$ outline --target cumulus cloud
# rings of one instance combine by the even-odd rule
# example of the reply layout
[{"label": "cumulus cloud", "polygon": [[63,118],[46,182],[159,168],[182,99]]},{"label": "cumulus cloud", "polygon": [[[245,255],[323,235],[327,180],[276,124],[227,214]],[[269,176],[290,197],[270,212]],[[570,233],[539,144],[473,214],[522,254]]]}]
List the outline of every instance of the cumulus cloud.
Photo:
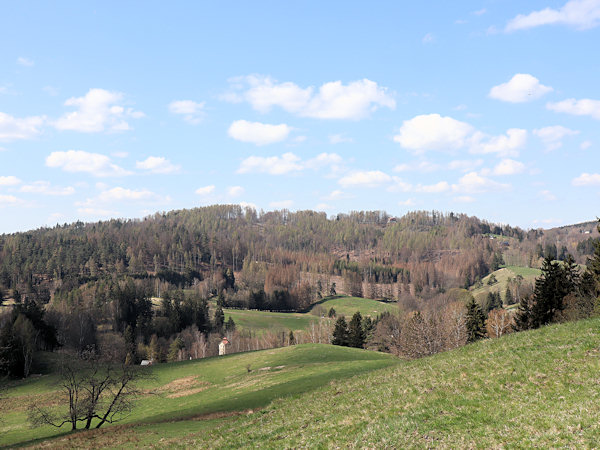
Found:
[{"label": "cumulus cloud", "polygon": [[424,173],[436,171],[442,167],[440,165],[427,161],[416,161],[418,162],[401,163],[403,164],[396,165],[393,169],[394,172],[420,172]]},{"label": "cumulus cloud", "polygon": [[445,181],[441,181],[435,184],[427,185],[422,185],[420,184],[415,187],[415,192],[430,193],[440,193],[448,191],[452,187]]},{"label": "cumulus cloud", "polygon": [[583,150],[585,150],[591,147],[592,146],[592,142],[588,140],[585,141],[584,141],[580,144],[580,148]]},{"label": "cumulus cloud", "polygon": [[195,125],[199,123],[204,119],[205,115],[205,102],[197,102],[190,100],[179,100],[177,101],[172,101],[168,106],[169,112],[178,115],[182,115],[184,120],[189,123]]},{"label": "cumulus cloud", "polygon": [[303,117],[323,119],[339,119],[358,120],[366,117],[379,108],[384,107],[395,109],[396,103],[387,89],[368,79],[354,81],[344,85],[340,80],[322,84],[317,90],[313,87],[302,88],[293,82],[285,82],[281,83],[269,77],[257,75],[250,76],[233,79],[232,87],[235,91],[228,94],[225,99],[231,101],[247,101],[256,110],[264,113],[269,111],[274,107],[279,107],[290,113]]},{"label": "cumulus cloud", "polygon": [[163,157],[150,156],[145,161],[136,161],[136,168],[148,171],[152,173],[159,174],[169,174],[178,172],[180,170],[180,166],[172,164],[170,161]]},{"label": "cumulus cloud", "polygon": [[503,157],[510,156],[518,156],[521,148],[525,145],[527,138],[527,131],[523,129],[518,129],[515,128],[507,130],[506,135],[490,136],[480,132],[476,132],[472,137],[470,141],[470,153],[485,154],[495,153],[499,156]]},{"label": "cumulus cloud", "polygon": [[571,136],[579,134],[579,131],[574,130],[558,125],[556,126],[550,126],[534,130],[533,133],[540,138],[545,145],[547,151],[556,150],[562,146],[562,140],[564,137]]},{"label": "cumulus cloud", "polygon": [[556,199],[556,197],[551,191],[547,190],[543,190],[539,192],[539,194],[544,200],[549,201],[555,201]]},{"label": "cumulus cloud", "polygon": [[413,151],[414,153],[419,154],[429,150],[452,151],[464,148],[468,148],[473,153],[485,154],[490,153],[496,153],[500,156],[517,156],[520,148],[526,143],[527,130],[517,129],[508,129],[506,135],[490,136],[479,131],[467,123],[459,121],[450,117],[443,117],[438,114],[429,114],[427,115],[420,115],[404,121],[398,133],[393,139],[403,147]]},{"label": "cumulus cloud", "polygon": [[245,189],[243,187],[239,186],[231,186],[227,188],[227,192],[229,196],[234,197],[236,197],[242,195],[245,191]]},{"label": "cumulus cloud", "polygon": [[251,156],[243,160],[238,168],[237,173],[266,173],[272,175],[281,175],[293,172],[298,172],[307,169],[317,170],[326,167],[331,167],[334,172],[342,165],[342,158],[338,154],[332,153],[322,153],[313,158],[304,161],[294,153],[288,152],[280,156],[272,156],[268,157],[256,156]]},{"label": "cumulus cloud", "polygon": [[46,166],[54,168],[60,168],[65,171],[73,173],[78,172],[88,173],[97,177],[111,177],[122,176],[132,174],[130,172],[113,163],[109,157],[105,155],[77,150],[71,150],[67,151],[62,151],[52,152],[46,159]]},{"label": "cumulus cloud", "polygon": [[228,130],[228,135],[232,138],[244,142],[252,143],[260,146],[284,141],[292,130],[292,128],[285,124],[274,125],[257,122],[251,122],[244,120],[237,120],[232,123]]},{"label": "cumulus cloud", "polygon": [[435,36],[431,33],[427,33],[422,39],[422,43],[425,44],[429,44],[435,42]]},{"label": "cumulus cloud", "polygon": [[41,132],[41,128],[44,124],[46,120],[46,116],[34,116],[22,118],[16,118],[5,113],[0,112],[0,141],[10,141],[20,139],[28,139],[36,136]]},{"label": "cumulus cloud", "polygon": [[215,188],[215,186],[213,185],[209,185],[207,186],[201,187],[196,190],[195,193],[201,196],[204,196],[209,195],[214,192]]},{"label": "cumulus cloud", "polygon": [[59,118],[53,125],[60,130],[69,130],[90,133],[106,131],[123,131],[131,129],[126,118],[139,118],[145,116],[141,112],[132,110],[131,108],[126,109],[119,104],[123,99],[123,94],[116,92],[112,92],[102,89],[95,88],[90,90],[82,97],[72,97],[65,102],[65,106],[74,107],[76,110],[66,114]]},{"label": "cumulus cloud", "polygon": [[547,109],[558,112],[581,116],[586,115],[590,116],[595,119],[600,120],[600,100],[584,99],[577,100],[573,98],[554,103],[550,102],[546,104]]},{"label": "cumulus cloud", "polygon": [[146,189],[138,189],[138,190],[119,187],[114,187],[116,188],[109,189],[102,192],[98,195],[98,200],[105,203],[110,203],[118,201],[130,201],[153,200],[158,200],[160,196]]},{"label": "cumulus cloud", "polygon": [[518,73],[513,76],[510,81],[501,84],[492,88],[489,93],[489,97],[495,99],[507,102],[516,103],[528,102],[539,98],[553,90],[553,88],[540,84],[539,80],[530,74],[524,74]]},{"label": "cumulus cloud", "polygon": [[0,195],[0,207],[13,205],[21,203],[21,200],[16,197],[12,195]]},{"label": "cumulus cloud", "polygon": [[388,183],[392,181],[392,177],[385,173],[380,171],[355,171],[339,179],[338,183],[344,187],[367,187],[371,188],[380,186]]},{"label": "cumulus cloud", "polygon": [[52,186],[49,182],[45,181],[37,181],[32,183],[24,185],[20,188],[20,192],[29,193],[40,194],[50,196],[66,196],[75,194],[75,190],[72,186],[64,187],[58,187]]},{"label": "cumulus cloud", "polygon": [[525,15],[519,14],[508,22],[505,28],[506,33],[546,25],[566,25],[581,30],[589,29],[600,25],[600,0],[570,0],[559,9],[546,8],[541,10],[535,11]]},{"label": "cumulus cloud", "polygon": [[14,176],[0,176],[0,186],[13,186],[17,185],[21,183],[20,179]]},{"label": "cumulus cloud", "polygon": [[494,191],[495,192],[509,190],[510,185],[497,182],[481,175],[475,172],[469,172],[459,179],[458,183],[452,185],[452,190],[459,193],[472,194]]},{"label": "cumulus cloud", "polygon": [[458,170],[468,172],[472,171],[483,164],[483,159],[478,159],[476,160],[454,160],[449,163],[447,167],[450,170]]},{"label": "cumulus cloud", "polygon": [[577,177],[572,180],[572,184],[575,186],[595,186],[600,185],[600,174],[596,173],[597,174],[583,173],[578,177]]},{"label": "cumulus cloud", "polygon": [[504,159],[496,165],[492,171],[491,170],[492,175],[502,176],[507,175],[513,175],[518,174],[523,172],[526,166],[521,162],[515,160],[509,159]]},{"label": "cumulus cloud", "polygon": [[474,128],[468,124],[454,119],[450,117],[443,117],[438,114],[430,114],[426,115],[420,115],[408,120],[404,121],[399,132],[393,139],[403,147],[416,152],[421,153],[428,150],[454,150],[466,146],[467,138],[473,133]]}]

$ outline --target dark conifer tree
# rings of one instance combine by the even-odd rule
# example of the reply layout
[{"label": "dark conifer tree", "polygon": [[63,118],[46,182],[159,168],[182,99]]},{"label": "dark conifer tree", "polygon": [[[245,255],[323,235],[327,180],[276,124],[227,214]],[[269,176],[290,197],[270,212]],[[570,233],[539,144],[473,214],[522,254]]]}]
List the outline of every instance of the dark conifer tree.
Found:
[{"label": "dark conifer tree", "polygon": [[336,321],[334,330],[332,343],[333,345],[348,346],[348,327],[345,318],[342,314]]},{"label": "dark conifer tree", "polygon": [[466,305],[467,311],[466,321],[467,335],[467,342],[473,342],[486,336],[485,325],[485,316],[481,308],[472,296]]},{"label": "dark conifer tree", "polygon": [[351,320],[348,327],[348,346],[358,348],[363,348],[365,341],[365,332],[363,328],[362,317],[359,311],[356,311]]},{"label": "dark conifer tree", "polygon": [[513,327],[515,331],[524,331],[532,328],[532,320],[531,305],[530,300],[528,296],[523,296],[520,301],[517,312],[514,318],[514,323]]},{"label": "dark conifer tree", "polygon": [[221,306],[218,306],[216,310],[215,310],[213,322],[213,330],[217,333],[222,333],[225,321],[225,318],[223,310]]},{"label": "dark conifer tree", "polygon": [[565,268],[559,262],[553,262],[552,256],[547,256],[544,260],[541,268],[542,272],[541,276],[536,279],[534,293],[534,303],[531,308],[533,329],[550,323],[554,320],[557,314],[564,309],[563,298],[570,292],[573,287],[567,276]]}]

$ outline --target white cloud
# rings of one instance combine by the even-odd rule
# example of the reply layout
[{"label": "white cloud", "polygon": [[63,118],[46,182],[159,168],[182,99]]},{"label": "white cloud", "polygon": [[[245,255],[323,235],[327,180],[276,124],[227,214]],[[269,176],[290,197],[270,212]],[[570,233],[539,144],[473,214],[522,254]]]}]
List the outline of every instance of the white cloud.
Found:
[{"label": "white cloud", "polygon": [[145,161],[136,161],[136,168],[148,171],[152,173],[159,174],[170,174],[178,172],[180,170],[180,166],[172,164],[170,161],[163,157],[150,156]]},{"label": "white cloud", "polygon": [[249,142],[260,146],[284,141],[288,136],[292,129],[292,128],[285,124],[274,125],[257,122],[251,122],[244,120],[237,120],[232,123],[228,130],[228,135],[234,139],[244,142]]},{"label": "white cloud", "polygon": [[370,187],[368,188],[377,187],[388,183],[394,180],[390,176],[380,171],[357,171],[347,175],[338,180],[339,184],[345,187]]},{"label": "white cloud", "polygon": [[577,177],[572,180],[572,184],[575,186],[593,186],[600,185],[600,174],[583,173],[578,177]]},{"label": "white cloud", "polygon": [[317,170],[324,167],[330,167],[334,172],[339,170],[343,161],[341,157],[335,153],[322,153],[311,159],[304,161],[293,153],[289,152],[279,156],[264,157],[260,156],[251,156],[243,160],[238,168],[237,173],[267,173],[271,175],[281,175],[292,172],[298,172],[307,169]]},{"label": "white cloud", "polygon": [[450,185],[445,181],[441,181],[431,185],[422,185],[420,184],[415,187],[415,192],[430,193],[441,193],[450,190]]},{"label": "white cloud", "polygon": [[435,42],[435,36],[431,33],[427,33],[422,39],[422,43],[425,44],[429,44]]},{"label": "white cloud", "polygon": [[177,101],[172,101],[168,106],[169,111],[173,114],[182,115],[184,120],[189,123],[194,125],[200,123],[204,119],[205,115],[205,102],[197,102],[190,100],[179,100]]},{"label": "white cloud", "polygon": [[239,186],[231,186],[227,188],[227,191],[228,195],[232,197],[236,197],[243,194],[245,191],[245,189],[243,187]]},{"label": "white cloud", "polygon": [[480,16],[486,13],[488,11],[484,8],[482,8],[482,9],[474,11],[471,13],[474,15]]},{"label": "white cloud", "polygon": [[543,190],[539,192],[539,193],[542,198],[547,201],[555,201],[556,199],[556,197],[551,191],[547,190]]},{"label": "white cloud", "polygon": [[588,140],[585,141],[584,141],[580,144],[580,148],[583,150],[585,150],[591,147],[592,146],[592,142]]},{"label": "white cloud", "polygon": [[314,209],[317,211],[324,211],[331,210],[332,208],[332,206],[328,204],[324,203],[320,203],[316,205]]},{"label": "white cloud", "polygon": [[509,159],[503,159],[497,164],[491,172],[492,175],[502,176],[507,175],[513,175],[521,173],[525,170],[525,165],[521,162],[515,160]]},{"label": "white cloud", "polygon": [[499,183],[474,172],[469,172],[459,179],[457,184],[452,185],[452,190],[459,193],[472,194],[493,191],[504,191],[509,189],[511,185]]},{"label": "white cloud", "polygon": [[130,172],[114,164],[108,156],[96,153],[91,153],[78,150],[70,150],[68,151],[62,151],[52,152],[46,159],[46,166],[54,168],[60,168],[68,172],[81,172],[88,173],[97,177],[105,177],[129,175]]},{"label": "white cloud", "polygon": [[259,209],[257,205],[254,203],[242,201],[240,202],[239,203],[240,207],[241,207],[244,209],[252,209],[256,211]]},{"label": "white cloud", "polygon": [[351,82],[345,85],[340,81],[329,82],[321,85],[317,92],[313,87],[301,88],[293,82],[280,83],[268,77],[256,75],[233,79],[234,84],[232,87],[238,91],[246,89],[242,92],[231,93],[225,97],[228,101],[237,102],[241,100],[247,101],[255,110],[265,113],[277,106],[290,113],[303,117],[326,119],[342,119],[357,120],[368,116],[380,107],[395,109],[396,103],[385,87],[379,87],[376,82],[366,79]]},{"label": "white cloud", "polygon": [[[418,155],[428,150],[452,151],[468,147],[472,153],[496,153],[500,156],[516,156],[520,148],[525,145],[527,132],[521,129],[508,129],[506,135],[490,136],[479,131],[467,123],[459,121],[450,117],[443,117],[438,114],[430,114],[426,115],[420,115],[403,122],[399,132],[393,139],[403,147],[411,150]],[[407,169],[400,165],[399,170]]]},{"label": "white cloud", "polygon": [[351,138],[345,137],[341,134],[334,134],[328,136],[329,140],[330,143],[334,145],[336,144],[345,143],[352,143],[355,141]]},{"label": "white cloud", "polygon": [[21,183],[20,179],[14,176],[0,176],[0,186],[13,186],[17,185]]},{"label": "white cloud", "polygon": [[16,197],[12,195],[0,195],[0,208],[1,206],[14,205],[22,202],[21,201],[21,200]]},{"label": "white cloud", "polygon": [[141,189],[137,190],[120,187],[116,187],[111,189],[103,191],[98,195],[97,199],[104,203],[110,203],[118,201],[131,201],[154,200],[158,200],[160,196],[146,189]]},{"label": "white cloud", "polygon": [[20,188],[20,192],[28,193],[32,193],[45,195],[52,196],[66,196],[75,194],[75,190],[72,186],[64,187],[53,187],[49,182],[45,181],[37,181],[30,184],[24,185]]},{"label": "white cloud", "polygon": [[584,99],[577,100],[573,98],[554,103],[550,102],[546,105],[547,109],[557,112],[559,112],[582,116],[583,115],[588,115],[595,119],[600,120],[600,100]]},{"label": "white cloud", "polygon": [[209,185],[207,186],[201,187],[196,190],[195,193],[199,195],[204,196],[208,195],[214,192],[215,188],[215,186],[213,185]]},{"label": "white cloud", "polygon": [[552,88],[541,84],[538,79],[529,74],[524,74],[518,73],[513,76],[510,81],[493,87],[489,93],[489,97],[495,99],[507,102],[516,103],[528,102],[539,98],[553,90]]},{"label": "white cloud", "polygon": [[18,57],[17,60],[17,64],[23,66],[27,67],[31,67],[35,64],[33,60],[29,58],[25,57]]},{"label": "white cloud", "polygon": [[518,30],[527,29],[545,25],[556,25],[558,24],[570,26],[580,30],[589,29],[600,25],[600,0],[570,0],[559,9],[546,8],[538,11],[534,11],[526,15],[520,14],[515,17],[508,22],[505,28],[505,32],[512,32]]},{"label": "white cloud", "polygon": [[403,201],[399,201],[397,204],[400,206],[414,206],[415,204],[415,203],[414,199],[409,198],[409,199]]},{"label": "white cloud", "polygon": [[279,209],[287,209],[291,208],[294,202],[291,200],[283,200],[281,201],[274,201],[269,203],[269,207]]},{"label": "white cloud", "polygon": [[131,129],[128,123],[125,119],[129,117],[134,118],[139,118],[145,115],[138,111],[134,111],[130,108],[126,110],[123,106],[119,105],[123,98],[123,94],[116,92],[112,92],[102,89],[95,88],[88,91],[84,97],[72,97],[65,102],[65,106],[76,107],[75,111],[65,114],[54,123],[55,127],[60,130],[70,130],[89,133],[106,131],[123,131]]},{"label": "white cloud", "polygon": [[237,172],[238,173],[249,173],[253,172],[260,173],[267,173],[273,175],[282,175],[290,172],[303,170],[303,166],[299,157],[292,153],[288,152],[279,157],[279,156],[266,157],[256,156],[251,156],[243,160]]},{"label": "white cloud", "polygon": [[0,112],[0,141],[9,141],[19,139],[28,139],[38,135],[41,131],[40,129],[45,122],[46,118],[45,116],[34,116],[22,118],[16,118],[5,113]]},{"label": "white cloud", "polygon": [[416,153],[421,153],[427,150],[454,150],[465,146],[468,136],[472,134],[474,130],[472,126],[449,117],[443,117],[438,114],[430,114],[426,115],[420,115],[408,120],[404,121],[399,132],[393,139],[403,147],[412,150]]},{"label": "white cloud", "polygon": [[413,186],[409,183],[405,182],[400,178],[396,176],[392,176],[392,183],[386,190],[390,192],[408,192],[413,190]]},{"label": "white cloud", "polygon": [[329,200],[337,200],[350,197],[349,195],[340,190],[334,190],[329,194],[322,199]]},{"label": "white cloud", "polygon": [[550,126],[538,129],[533,130],[533,133],[541,139],[545,145],[547,151],[556,150],[562,146],[562,139],[567,136],[570,136],[579,134],[579,131],[574,130],[558,125],[556,126]]},{"label": "white cloud", "polygon": [[527,138],[527,131],[523,129],[518,129],[515,128],[507,130],[506,135],[490,136],[484,134],[480,132],[476,132],[472,137],[470,141],[470,153],[483,154],[495,153],[502,157],[513,156],[518,156],[521,148],[525,145]]}]

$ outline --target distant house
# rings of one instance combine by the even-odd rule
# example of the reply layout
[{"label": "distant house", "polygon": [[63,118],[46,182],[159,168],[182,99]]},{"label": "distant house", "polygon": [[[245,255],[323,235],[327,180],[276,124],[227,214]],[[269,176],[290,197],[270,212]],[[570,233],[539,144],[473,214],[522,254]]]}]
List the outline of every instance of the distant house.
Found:
[{"label": "distant house", "polygon": [[142,366],[149,366],[153,364],[153,360],[142,360],[140,364]]},{"label": "distant house", "polygon": [[227,351],[227,347],[226,346],[230,344],[227,338],[225,337],[223,337],[222,341],[219,345],[219,356],[226,355]]},{"label": "distant house", "polygon": [[397,223],[398,221],[399,220],[395,217],[390,217],[387,222],[388,224]]}]

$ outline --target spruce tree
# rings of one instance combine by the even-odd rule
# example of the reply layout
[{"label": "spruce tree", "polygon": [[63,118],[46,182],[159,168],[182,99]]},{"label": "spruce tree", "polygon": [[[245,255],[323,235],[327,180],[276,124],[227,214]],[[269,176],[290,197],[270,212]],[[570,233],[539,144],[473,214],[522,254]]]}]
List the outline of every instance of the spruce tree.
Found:
[{"label": "spruce tree", "polygon": [[362,316],[359,311],[356,311],[351,320],[348,327],[348,343],[350,347],[359,348],[363,348],[365,341],[366,340],[362,322]]},{"label": "spruce tree", "polygon": [[221,306],[218,306],[216,310],[215,309],[213,324],[213,330],[217,333],[222,333],[225,320],[225,318],[223,310]]},{"label": "spruce tree", "polygon": [[550,323],[555,319],[557,314],[564,309],[563,298],[574,289],[573,278],[573,274],[567,275],[567,272],[561,263],[553,261],[552,256],[547,256],[544,260],[541,268],[542,274],[536,279],[534,293],[534,303],[531,308],[533,329]]},{"label": "spruce tree", "polygon": [[506,287],[504,302],[505,304],[510,305],[514,304],[514,299],[512,293],[512,292],[509,286]]},{"label": "spruce tree", "polygon": [[485,327],[485,316],[481,308],[472,296],[466,305],[467,311],[466,321],[467,335],[467,342],[473,342],[486,336]]},{"label": "spruce tree", "polygon": [[532,319],[531,306],[530,301],[528,296],[523,296],[520,301],[517,312],[515,315],[513,329],[516,331],[524,331],[532,328]]},{"label": "spruce tree", "polygon": [[333,345],[348,346],[348,327],[345,318],[342,314],[336,321],[334,330],[332,343]]}]

